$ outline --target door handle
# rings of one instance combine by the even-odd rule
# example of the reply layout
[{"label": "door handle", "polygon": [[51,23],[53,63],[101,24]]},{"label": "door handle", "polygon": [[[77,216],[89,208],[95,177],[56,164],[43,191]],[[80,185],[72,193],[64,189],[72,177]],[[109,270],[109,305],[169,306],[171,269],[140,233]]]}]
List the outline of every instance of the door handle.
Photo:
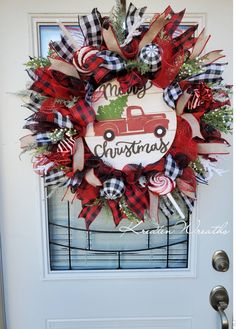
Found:
[{"label": "door handle", "polygon": [[219,313],[221,320],[221,329],[227,329],[229,328],[229,324],[228,319],[226,315],[225,310],[227,309],[229,302],[229,297],[226,289],[222,286],[217,286],[213,288],[210,294],[210,303],[213,308]]}]

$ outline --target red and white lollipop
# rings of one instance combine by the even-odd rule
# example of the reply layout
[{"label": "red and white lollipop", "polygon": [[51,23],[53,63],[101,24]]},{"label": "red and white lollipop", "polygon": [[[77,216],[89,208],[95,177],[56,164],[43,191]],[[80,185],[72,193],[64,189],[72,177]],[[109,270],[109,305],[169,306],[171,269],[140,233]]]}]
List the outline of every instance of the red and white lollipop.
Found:
[{"label": "red and white lollipop", "polygon": [[149,190],[153,193],[161,196],[166,195],[177,211],[181,217],[182,218],[184,219],[185,217],[179,206],[174,199],[171,194],[171,193],[175,187],[175,182],[167,176],[166,176],[161,173],[157,173],[157,174],[152,175],[149,180],[148,186]]}]

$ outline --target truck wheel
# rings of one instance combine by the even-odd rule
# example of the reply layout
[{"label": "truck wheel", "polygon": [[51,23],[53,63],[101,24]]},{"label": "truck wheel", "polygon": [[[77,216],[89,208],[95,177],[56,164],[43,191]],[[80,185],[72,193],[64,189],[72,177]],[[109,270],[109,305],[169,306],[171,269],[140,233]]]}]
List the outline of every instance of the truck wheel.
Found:
[{"label": "truck wheel", "polygon": [[166,129],[162,126],[157,126],[154,130],[154,135],[159,138],[164,136],[166,133]]},{"label": "truck wheel", "polygon": [[108,129],[107,131],[106,129],[103,136],[106,141],[111,141],[115,138],[115,134],[113,130]]}]

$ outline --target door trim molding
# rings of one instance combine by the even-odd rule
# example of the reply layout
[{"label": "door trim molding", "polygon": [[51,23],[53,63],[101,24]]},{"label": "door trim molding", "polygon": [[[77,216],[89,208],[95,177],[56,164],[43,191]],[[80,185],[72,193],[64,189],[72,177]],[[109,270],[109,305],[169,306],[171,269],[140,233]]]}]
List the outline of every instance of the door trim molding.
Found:
[{"label": "door trim molding", "polygon": [[83,319],[63,319],[47,320],[47,324],[46,328],[49,329],[96,329],[124,328],[137,329],[135,328],[157,329],[161,329],[164,327],[167,329],[187,329],[192,328],[192,318],[188,317],[167,317],[169,318],[161,317],[136,317],[134,318],[105,318]]},{"label": "door trim molding", "polygon": [[[39,179],[39,201],[41,205],[41,232],[43,268],[41,276],[42,280],[55,280],[102,279],[121,279],[150,278],[196,278],[197,242],[198,239],[197,234],[190,234],[189,239],[189,267],[185,269],[151,269],[113,270],[95,270],[52,271],[50,270],[49,253],[49,248],[47,210],[47,203],[42,180]],[[51,14],[39,13],[30,13],[28,17],[29,18],[30,34],[30,48],[32,56],[37,56],[39,52],[39,25],[54,25],[59,20],[65,23],[75,23],[77,20],[77,14],[69,14],[55,13]],[[186,13],[183,22],[185,24],[198,24],[198,28],[197,33],[200,33],[206,24],[206,13]],[[197,227],[198,204],[196,203],[191,219],[191,230],[194,231]]]}]

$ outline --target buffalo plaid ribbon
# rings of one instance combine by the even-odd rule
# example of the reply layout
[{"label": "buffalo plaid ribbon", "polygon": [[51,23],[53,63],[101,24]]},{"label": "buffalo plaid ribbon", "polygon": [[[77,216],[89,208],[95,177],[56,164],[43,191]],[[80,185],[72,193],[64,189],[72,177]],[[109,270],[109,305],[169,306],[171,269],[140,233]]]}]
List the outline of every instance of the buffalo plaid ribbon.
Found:
[{"label": "buffalo plaid ribbon", "polygon": [[44,132],[46,133],[38,133],[36,136],[37,145],[39,146],[43,146],[52,144],[51,136],[49,132]]},{"label": "buffalo plaid ribbon", "polygon": [[169,219],[171,215],[173,215],[174,212],[173,207],[168,198],[164,196],[163,195],[160,199],[159,209],[160,209],[165,216],[165,217]]},{"label": "buffalo plaid ribbon", "polygon": [[33,112],[38,112],[39,108],[40,109],[42,101],[42,99],[38,97],[39,96],[33,93],[31,93],[30,96],[30,102],[26,104],[22,105],[22,107],[26,107],[27,108]]},{"label": "buffalo plaid ribbon", "polygon": [[31,78],[34,82],[29,89],[30,89],[45,96],[49,96],[53,97],[54,96],[53,85],[53,80],[49,73],[47,69],[40,69],[42,68],[34,70],[27,70],[28,73]]},{"label": "buffalo plaid ribbon", "polygon": [[128,73],[117,78],[117,79],[119,82],[121,90],[124,93],[126,93],[129,89],[130,88],[137,85],[138,87],[142,88],[145,84],[147,81],[147,79],[139,75],[134,71],[132,71]]},{"label": "buffalo plaid ribbon", "polygon": [[193,34],[194,34],[198,27],[198,25],[193,25],[195,26],[192,26],[184,32],[172,40],[174,44],[173,51],[174,54],[181,50],[185,48],[185,44],[191,40],[195,40],[195,38],[193,38]]},{"label": "buffalo plaid ribbon", "polygon": [[165,170],[164,174],[170,178],[174,181],[176,180],[176,178],[182,174],[182,170],[180,169],[179,168],[176,162],[170,154],[166,157],[165,164]]},{"label": "buffalo plaid ribbon", "polygon": [[102,43],[101,20],[101,16],[97,8],[94,8],[91,14],[79,17],[79,24],[83,34],[86,41],[86,45],[94,46],[96,47],[100,47]]},{"label": "buffalo plaid ribbon", "polygon": [[73,125],[69,118],[69,116],[63,116],[60,112],[56,111],[54,111],[54,123],[56,123],[59,127],[64,128],[73,128]]},{"label": "buffalo plaid ribbon", "polygon": [[63,34],[61,34],[61,38],[60,42],[52,42],[51,41],[50,46],[57,54],[59,56],[63,59],[68,62],[72,62],[73,56],[76,50],[70,39],[65,35]]},{"label": "buffalo plaid ribbon", "polygon": [[81,99],[70,109],[71,116],[72,116],[74,121],[75,121],[80,125],[84,127],[86,127],[89,123],[94,121],[95,119],[95,113],[93,108],[87,104],[85,100]]},{"label": "buffalo plaid ribbon", "polygon": [[126,202],[128,206],[137,216],[139,218],[142,220],[144,219],[144,215],[148,206],[148,199],[144,189],[142,189],[132,184],[127,186],[125,192]]},{"label": "buffalo plaid ribbon", "polygon": [[103,206],[102,202],[96,203],[90,205],[86,204],[85,203],[84,205],[82,201],[82,208],[83,207],[79,215],[77,216],[80,218],[84,218],[85,220],[86,228],[89,229],[89,228],[92,223],[96,218],[99,214]]},{"label": "buffalo plaid ribbon", "polygon": [[53,169],[49,171],[49,172],[45,177],[45,185],[46,187],[54,185],[58,185],[62,186],[67,184],[68,180],[68,178],[66,177],[64,172],[60,170],[56,169]]},{"label": "buffalo plaid ribbon", "polygon": [[193,82],[198,82],[202,81],[207,83],[210,82],[216,82],[222,79],[221,77],[227,64],[228,63],[214,63],[206,65],[203,66],[204,72],[194,75],[189,78],[188,77],[188,81]]},{"label": "buffalo plaid ribbon", "polygon": [[164,28],[164,31],[169,35],[173,35],[176,30],[181,22],[185,12],[185,10],[182,11],[178,13],[174,13],[174,12],[170,7],[169,15],[171,16],[170,21]]},{"label": "buffalo plaid ribbon", "polygon": [[107,200],[107,202],[111,210],[113,218],[115,225],[118,225],[120,222],[124,217],[124,215],[121,210],[119,204],[118,200],[114,201],[115,200]]},{"label": "buffalo plaid ribbon", "polygon": [[97,83],[101,83],[102,80],[109,74],[109,70],[104,67],[99,66],[103,63],[103,59],[98,57],[97,58],[97,54],[94,56],[90,56],[86,61],[86,66],[87,64],[89,68],[93,73],[93,77],[96,82]]},{"label": "buffalo plaid ribbon", "polygon": [[181,88],[180,89],[180,85],[176,82],[176,83],[170,85],[166,88],[164,89],[163,96],[164,100],[167,104],[169,106],[174,109],[175,107],[175,102],[183,92]]},{"label": "buffalo plaid ribbon", "polygon": [[147,8],[148,7],[144,7],[139,9],[135,7],[132,3],[130,3],[128,9],[125,19],[125,25],[127,34],[129,33],[132,28],[134,23],[135,23],[135,17],[138,16],[143,17],[144,14]]},{"label": "buffalo plaid ribbon", "polygon": [[188,209],[190,213],[192,213],[194,206],[194,199],[192,199],[185,195],[184,193],[180,192],[180,194]]},{"label": "buffalo plaid ribbon", "polygon": [[103,67],[109,70],[116,71],[124,70],[126,61],[117,54],[109,50],[104,50],[97,53],[97,57],[102,58],[103,60],[103,61],[100,65],[100,67]]}]

